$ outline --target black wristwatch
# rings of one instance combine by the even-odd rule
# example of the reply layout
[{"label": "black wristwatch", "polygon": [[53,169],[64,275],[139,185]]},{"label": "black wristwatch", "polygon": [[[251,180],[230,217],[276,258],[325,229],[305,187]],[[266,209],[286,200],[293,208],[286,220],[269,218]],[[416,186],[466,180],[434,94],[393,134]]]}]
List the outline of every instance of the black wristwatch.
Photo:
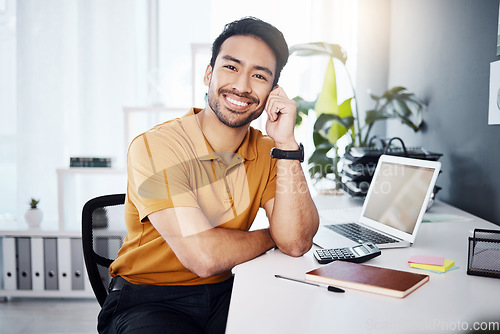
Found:
[{"label": "black wristwatch", "polygon": [[297,150],[281,150],[276,148],[272,148],[270,154],[272,158],[277,159],[299,160],[301,162],[305,161],[304,160],[304,148],[301,142],[299,145],[299,149]]}]

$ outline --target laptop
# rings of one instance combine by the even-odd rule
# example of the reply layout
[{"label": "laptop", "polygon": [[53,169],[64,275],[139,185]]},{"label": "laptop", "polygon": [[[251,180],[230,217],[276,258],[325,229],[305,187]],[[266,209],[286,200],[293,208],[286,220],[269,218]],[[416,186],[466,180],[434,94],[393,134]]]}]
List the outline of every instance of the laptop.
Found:
[{"label": "laptop", "polygon": [[441,162],[386,155],[382,155],[378,162],[358,219],[350,222],[339,222],[336,218],[335,210],[331,210],[326,214],[320,212],[321,225],[313,241],[317,246],[328,249],[353,246],[365,242],[373,242],[380,248],[409,247],[414,242],[425,212],[441,167]]}]

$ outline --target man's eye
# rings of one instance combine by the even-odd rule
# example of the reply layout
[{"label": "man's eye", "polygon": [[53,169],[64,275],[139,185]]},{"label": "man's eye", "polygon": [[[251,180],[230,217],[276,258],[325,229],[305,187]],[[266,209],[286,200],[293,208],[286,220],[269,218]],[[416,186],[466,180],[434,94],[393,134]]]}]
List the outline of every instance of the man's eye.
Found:
[{"label": "man's eye", "polygon": [[226,65],[223,67],[230,69],[228,70],[233,70],[233,71],[237,69],[233,66],[231,65]]},{"label": "man's eye", "polygon": [[261,80],[267,81],[267,78],[265,76],[258,74],[256,74],[255,77]]}]

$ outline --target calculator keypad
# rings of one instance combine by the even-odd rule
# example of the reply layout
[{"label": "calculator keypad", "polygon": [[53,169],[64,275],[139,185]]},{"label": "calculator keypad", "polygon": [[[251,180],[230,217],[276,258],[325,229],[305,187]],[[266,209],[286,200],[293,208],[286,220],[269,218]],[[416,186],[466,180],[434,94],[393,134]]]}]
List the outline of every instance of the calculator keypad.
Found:
[{"label": "calculator keypad", "polygon": [[317,250],[317,253],[320,258],[320,259],[329,260],[340,260],[351,259],[355,257],[355,255],[348,249],[344,248],[340,248],[338,249],[325,249]]},{"label": "calculator keypad", "polygon": [[[377,246],[372,243],[363,243],[362,245],[354,247],[337,248],[329,249],[318,249],[313,252],[314,256],[320,264],[325,264],[337,260],[359,263],[364,262],[377,256],[381,255],[381,253]],[[357,251],[357,248],[365,250],[359,255]]]}]

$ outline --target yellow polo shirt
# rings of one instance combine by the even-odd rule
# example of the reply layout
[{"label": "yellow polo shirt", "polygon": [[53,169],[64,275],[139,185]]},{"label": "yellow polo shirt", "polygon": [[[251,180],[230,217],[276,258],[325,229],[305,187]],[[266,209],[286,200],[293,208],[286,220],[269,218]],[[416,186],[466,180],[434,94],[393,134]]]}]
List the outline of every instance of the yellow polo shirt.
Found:
[{"label": "yellow polo shirt", "polygon": [[[129,147],[127,167],[128,179],[125,209],[125,221],[128,233],[116,259],[109,268],[112,276],[119,275],[136,284],[173,285],[190,285],[222,282],[231,276],[231,271],[204,279],[199,277],[184,267],[164,239],[150,223],[148,215],[159,210],[176,207],[199,207],[212,225],[206,228],[220,227],[244,230],[249,229],[260,207],[275,196],[276,182],[276,161],[270,158],[270,150],[275,145],[271,139],[251,126],[236,154],[214,151],[204,136],[196,116],[200,109],[192,109],[181,118],[160,124],[134,139]],[[181,233],[185,236],[201,232],[195,229],[189,221],[179,221]]]}]

